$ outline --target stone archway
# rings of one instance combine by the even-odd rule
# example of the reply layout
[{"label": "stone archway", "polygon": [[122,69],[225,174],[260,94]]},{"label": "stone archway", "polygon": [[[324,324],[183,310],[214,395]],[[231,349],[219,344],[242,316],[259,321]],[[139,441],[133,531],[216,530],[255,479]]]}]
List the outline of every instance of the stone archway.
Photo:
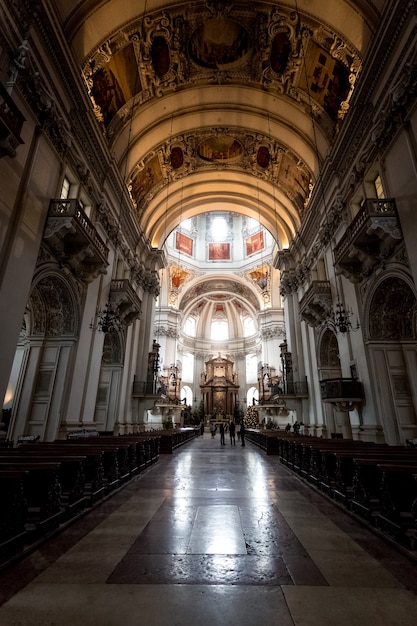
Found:
[{"label": "stone archway", "polygon": [[124,358],[124,344],[122,334],[118,332],[110,332],[105,334],[104,341],[102,358],[95,410],[94,420],[95,426],[98,430],[115,432],[120,435],[126,432],[126,425],[119,421],[119,407],[120,387],[121,383]]},{"label": "stone archway", "polygon": [[52,440],[58,437],[61,421],[65,419],[66,382],[71,361],[73,347],[78,338],[79,320],[79,305],[76,293],[69,282],[57,273],[49,273],[39,277],[32,289],[24,317],[12,373],[15,385],[12,415],[8,437],[14,440],[23,435],[39,436],[43,440]]},{"label": "stone archway", "polygon": [[369,352],[371,369],[376,388],[375,401],[377,415],[383,427],[386,441],[392,445],[404,443],[406,439],[414,437],[417,429],[417,409],[415,400],[417,392],[417,382],[416,315],[417,305],[416,296],[413,289],[406,279],[397,275],[392,275],[380,281],[375,287],[369,298],[367,310],[367,341]]},{"label": "stone archway", "polygon": [[[341,378],[342,373],[339,355],[339,348],[336,334],[330,329],[326,329],[320,337],[319,352],[319,379],[322,380],[330,378]],[[333,404],[322,402],[324,421],[324,426],[329,435],[333,433],[343,433],[343,436],[351,438],[351,431],[349,419],[349,414],[344,413],[336,410]]]}]

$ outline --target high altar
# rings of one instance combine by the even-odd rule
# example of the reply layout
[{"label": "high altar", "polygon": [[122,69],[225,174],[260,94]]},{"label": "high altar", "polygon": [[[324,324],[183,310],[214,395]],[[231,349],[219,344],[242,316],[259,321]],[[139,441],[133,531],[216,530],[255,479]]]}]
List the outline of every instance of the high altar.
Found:
[{"label": "high altar", "polygon": [[226,358],[222,358],[219,353],[218,357],[212,359],[206,362],[206,369],[201,378],[201,384],[200,386],[204,404],[205,414],[219,421],[230,419],[234,412],[237,401],[239,386],[236,374],[233,369],[234,363]]}]

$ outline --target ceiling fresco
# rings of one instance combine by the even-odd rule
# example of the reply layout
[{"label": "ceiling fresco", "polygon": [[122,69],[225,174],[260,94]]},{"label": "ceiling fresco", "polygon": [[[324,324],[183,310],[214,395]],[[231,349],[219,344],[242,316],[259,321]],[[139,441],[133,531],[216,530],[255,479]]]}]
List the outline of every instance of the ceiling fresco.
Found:
[{"label": "ceiling fresco", "polygon": [[[210,201],[222,202],[226,193],[217,191],[223,182],[236,181],[233,203],[238,206],[242,194],[255,197],[259,179],[264,181],[264,224],[278,222],[270,213],[278,211],[282,229],[273,235],[286,241],[293,236],[303,220],[322,160],[332,144],[349,109],[349,102],[362,65],[358,25],[373,13],[363,2],[363,17],[344,0],[335,0],[338,10],[334,16],[316,2],[288,5],[266,2],[147,2],[140,13],[122,0],[127,12],[117,27],[109,21],[107,29],[101,8],[89,14],[84,24],[76,26],[76,10],[68,23],[74,35],[74,46],[80,45],[80,33],[85,32],[83,48],[95,28],[103,36],[86,50],[81,69],[94,112],[126,178],[136,216],[151,239],[160,244],[166,234],[162,204],[168,187],[174,204],[179,202],[175,181],[190,178],[186,199],[188,215],[210,209]],[[171,231],[179,222],[178,215],[172,214]],[[216,188],[212,173],[220,184]],[[110,1],[107,14],[112,14]]]},{"label": "ceiling fresco", "polygon": [[181,309],[186,310],[195,305],[196,302],[200,302],[204,299],[221,300],[229,300],[237,297],[252,307],[254,311],[259,310],[259,301],[252,289],[246,286],[242,282],[226,278],[217,277],[213,278],[206,278],[193,286],[185,292],[181,300]]}]

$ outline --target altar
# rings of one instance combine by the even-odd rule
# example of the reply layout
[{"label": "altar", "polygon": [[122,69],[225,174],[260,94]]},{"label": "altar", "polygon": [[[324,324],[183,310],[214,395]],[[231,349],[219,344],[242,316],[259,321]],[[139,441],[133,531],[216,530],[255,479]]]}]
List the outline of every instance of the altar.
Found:
[{"label": "altar", "polygon": [[229,421],[234,414],[235,408],[237,403],[239,386],[236,374],[234,370],[234,363],[228,359],[222,358],[219,353],[218,357],[212,359],[206,362],[206,370],[202,373],[200,387],[204,405],[204,410],[206,415],[217,421]]}]

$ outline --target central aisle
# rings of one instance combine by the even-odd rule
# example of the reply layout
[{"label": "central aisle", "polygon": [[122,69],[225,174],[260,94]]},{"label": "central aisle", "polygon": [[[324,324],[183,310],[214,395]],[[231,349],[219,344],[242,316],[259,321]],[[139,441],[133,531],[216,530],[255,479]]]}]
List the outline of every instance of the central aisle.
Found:
[{"label": "central aisle", "polygon": [[355,521],[343,511],[304,484],[281,465],[277,457],[268,457],[249,443],[221,446],[219,437],[206,434],[169,456],[161,456],[159,462],[39,550],[0,575],[0,594],[4,603],[0,610],[0,624],[7,626],[72,626],[76,625],[171,626],[206,625],[273,626],[349,626],[415,626],[417,611],[417,566]]}]

